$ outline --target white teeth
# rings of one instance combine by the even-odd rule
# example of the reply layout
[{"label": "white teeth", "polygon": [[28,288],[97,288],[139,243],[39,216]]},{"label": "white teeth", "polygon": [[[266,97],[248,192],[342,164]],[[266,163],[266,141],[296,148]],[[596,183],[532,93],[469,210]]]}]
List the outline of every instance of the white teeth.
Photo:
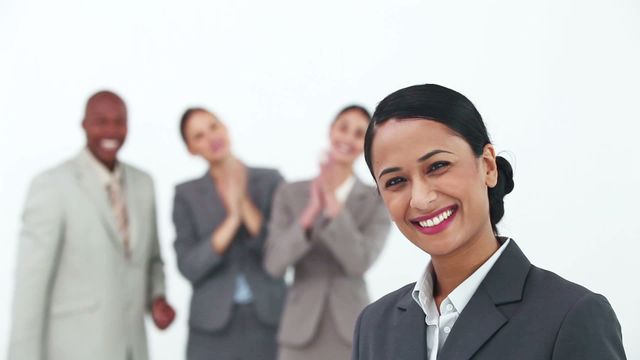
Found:
[{"label": "white teeth", "polygon": [[432,227],[438,225],[450,217],[453,213],[454,212],[450,209],[430,219],[424,220],[419,222],[420,227]]},{"label": "white teeth", "polygon": [[100,142],[100,146],[105,149],[110,150],[114,150],[118,148],[120,144],[121,143],[117,140],[113,139],[104,139]]}]

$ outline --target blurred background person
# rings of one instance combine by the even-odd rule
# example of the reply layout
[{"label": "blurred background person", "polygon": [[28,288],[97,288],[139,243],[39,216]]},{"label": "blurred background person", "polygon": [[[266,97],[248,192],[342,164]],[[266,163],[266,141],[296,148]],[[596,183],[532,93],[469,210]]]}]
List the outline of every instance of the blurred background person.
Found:
[{"label": "blurred background person", "polygon": [[282,321],[278,336],[280,360],[350,359],[354,323],[359,313],[368,304],[369,299],[363,275],[380,254],[387,236],[390,222],[384,206],[375,189],[362,183],[354,174],[353,167],[355,160],[363,153],[363,140],[370,116],[365,108],[353,104],[340,111],[331,125],[329,133],[330,147],[327,156],[320,165],[320,174],[312,180],[282,185],[275,196],[270,230],[265,249],[264,266],[271,275],[281,278],[289,266],[294,266],[295,277],[288,294]]},{"label": "blurred background person", "polygon": [[176,232],[175,246],[179,270],[191,282],[193,291],[190,308],[187,360],[236,359],[274,360],[277,349],[275,338],[284,300],[285,286],[283,280],[271,278],[262,268],[263,248],[273,193],[283,179],[278,170],[248,167],[232,154],[227,128],[216,116],[203,108],[190,108],[183,114],[180,124],[180,131],[190,154],[200,157],[210,166],[202,177],[176,186],[173,215]]},{"label": "blurred background person", "polygon": [[165,299],[163,264],[159,250],[153,182],[148,174],[118,160],[117,155],[127,136],[127,111],[124,101],[113,92],[101,91],[90,97],[86,105],[82,126],[86,135],[86,146],[77,156],[39,175],[33,180],[27,198],[20,235],[12,315],[13,319],[9,352],[9,360],[112,360],[116,359],[143,360],[148,358],[144,313],[150,310],[157,327],[163,329],[170,325],[176,315]]}]

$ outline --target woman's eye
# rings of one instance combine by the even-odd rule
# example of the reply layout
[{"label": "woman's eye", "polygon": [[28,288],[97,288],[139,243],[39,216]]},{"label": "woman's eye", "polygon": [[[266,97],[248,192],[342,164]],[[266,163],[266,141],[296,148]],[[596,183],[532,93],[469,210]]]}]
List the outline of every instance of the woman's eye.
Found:
[{"label": "woman's eye", "polygon": [[432,173],[445,168],[449,166],[450,164],[450,162],[444,161],[439,161],[434,163],[427,169],[427,173]]},{"label": "woman's eye", "polygon": [[404,178],[400,177],[394,177],[385,182],[385,188],[388,188],[399,184],[406,181]]}]

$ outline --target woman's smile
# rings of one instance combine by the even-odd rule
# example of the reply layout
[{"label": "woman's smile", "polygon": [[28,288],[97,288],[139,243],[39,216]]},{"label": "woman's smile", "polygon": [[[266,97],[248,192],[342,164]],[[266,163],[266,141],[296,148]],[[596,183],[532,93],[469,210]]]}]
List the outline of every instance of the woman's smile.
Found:
[{"label": "woman's smile", "polygon": [[411,219],[410,222],[417,230],[425,234],[430,235],[436,234],[445,230],[453,221],[457,213],[458,205],[453,205],[438,210],[432,213]]}]

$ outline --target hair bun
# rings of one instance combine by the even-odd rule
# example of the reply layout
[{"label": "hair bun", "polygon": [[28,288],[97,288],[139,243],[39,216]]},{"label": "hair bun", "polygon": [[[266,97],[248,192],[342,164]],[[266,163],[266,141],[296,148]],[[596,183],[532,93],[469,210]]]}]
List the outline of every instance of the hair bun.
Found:
[{"label": "hair bun", "polygon": [[505,195],[509,194],[514,189],[513,170],[509,162],[504,158],[500,156],[496,156],[496,162],[498,173],[498,177],[496,185],[492,188],[488,188],[488,194],[490,206],[490,217],[494,233],[498,234],[496,225],[502,218],[504,214],[504,204],[503,200]]},{"label": "hair bun", "polygon": [[501,156],[497,156],[496,161],[498,172],[498,182],[497,186],[501,185],[502,189],[504,195],[511,193],[514,187],[513,174],[513,170],[511,165],[508,160]]}]

